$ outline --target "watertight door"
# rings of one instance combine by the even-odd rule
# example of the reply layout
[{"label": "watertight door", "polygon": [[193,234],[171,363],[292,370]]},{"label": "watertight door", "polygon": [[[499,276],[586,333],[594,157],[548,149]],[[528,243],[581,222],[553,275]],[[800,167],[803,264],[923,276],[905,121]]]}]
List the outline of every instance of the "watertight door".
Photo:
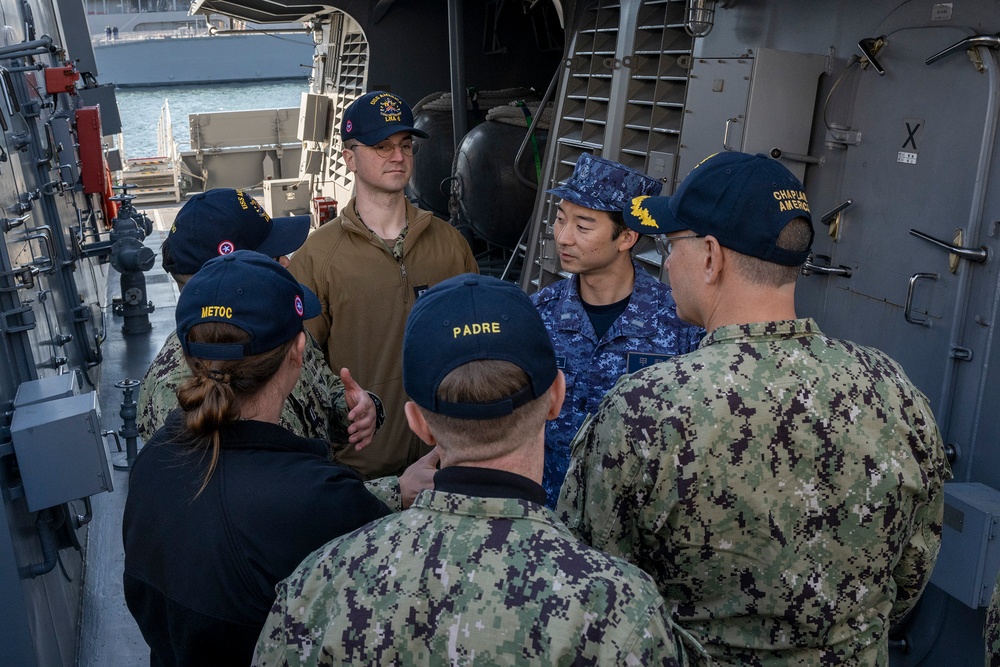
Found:
[{"label": "watertight door", "polygon": [[872,68],[855,73],[858,79],[849,125],[861,134],[858,143],[847,147],[838,202],[850,199],[855,203],[844,212],[834,241],[823,224],[817,224],[816,252],[833,267],[850,269],[850,276],[814,274],[802,279],[807,302],[800,310],[816,316],[826,333],[878,347],[900,362],[914,383],[928,396],[943,431],[947,432],[956,372],[978,353],[966,334],[978,326],[973,320],[987,306],[969,303],[975,297],[970,287],[978,272],[992,271],[992,263],[959,258],[927,237],[975,250],[992,243],[983,213],[997,119],[997,68],[994,51],[981,47],[973,49],[982,62],[978,69],[964,49],[928,65],[925,61],[939,51],[970,36],[970,31],[957,27],[902,28],[891,33],[876,58],[886,73],[882,77]]}]

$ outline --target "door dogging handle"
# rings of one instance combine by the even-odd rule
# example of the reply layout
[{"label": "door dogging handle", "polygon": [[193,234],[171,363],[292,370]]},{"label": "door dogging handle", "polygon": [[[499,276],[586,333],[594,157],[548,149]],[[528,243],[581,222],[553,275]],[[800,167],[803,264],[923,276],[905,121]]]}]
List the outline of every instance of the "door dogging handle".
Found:
[{"label": "door dogging handle", "polygon": [[947,250],[950,253],[976,263],[985,263],[989,258],[989,250],[985,245],[978,248],[971,248],[955,245],[936,238],[914,229],[910,229],[909,233],[914,236],[929,242]]},{"label": "door dogging handle", "polygon": [[852,274],[852,268],[843,265],[836,267],[830,265],[830,257],[825,255],[810,255],[802,265],[801,272],[803,276],[814,274],[838,276],[850,278]]},{"label": "door dogging handle", "polygon": [[868,61],[880,76],[885,76],[885,70],[874,56],[885,44],[886,36],[882,35],[876,38],[866,38],[859,41],[858,46],[865,59]]},{"label": "door dogging handle", "polygon": [[853,204],[853,199],[848,198],[820,217],[820,222],[823,224],[829,226],[839,214]]},{"label": "door dogging handle", "polygon": [[925,65],[930,65],[945,57],[954,53],[964,51],[976,46],[983,46],[991,48],[1000,48],[1000,36],[994,35],[974,35],[961,40],[929,57],[925,61]]}]

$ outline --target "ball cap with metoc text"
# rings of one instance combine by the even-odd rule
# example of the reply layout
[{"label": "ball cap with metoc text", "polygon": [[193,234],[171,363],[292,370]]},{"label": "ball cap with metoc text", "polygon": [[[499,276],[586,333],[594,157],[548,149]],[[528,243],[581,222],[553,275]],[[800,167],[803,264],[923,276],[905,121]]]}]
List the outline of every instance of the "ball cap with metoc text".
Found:
[{"label": "ball cap with metoc text", "polygon": [[689,230],[701,236],[713,236],[726,248],[773,263],[789,266],[802,265],[810,251],[795,252],[779,248],[777,244],[780,233],[792,219],[803,218],[811,224],[811,214],[802,183],[780,163],[761,154],[753,155],[737,152],[723,152],[715,154],[704,160],[690,172],[672,196],[636,198],[623,210],[626,223],[630,228],[648,234],[665,234]]},{"label": "ball cap with metoc text", "polygon": [[353,139],[370,146],[376,144],[399,132],[409,132],[416,137],[429,138],[426,133],[414,127],[414,118],[410,106],[398,96],[384,91],[375,91],[362,96],[350,104],[344,114],[342,125],[342,138],[344,142]]},{"label": "ball cap with metoc text", "polygon": [[[196,358],[218,360],[236,360],[275,349],[303,331],[304,321],[320,314],[321,307],[318,299],[308,288],[302,285],[274,259],[254,251],[240,250],[208,261],[191,279],[180,293],[176,309],[177,334],[185,353]],[[224,322],[240,328],[250,336],[248,342],[224,344],[190,342],[187,338],[192,327],[205,322]]]},{"label": "ball cap with metoc text", "polygon": [[179,211],[164,243],[164,270],[175,275],[193,275],[210,259],[239,250],[253,250],[271,257],[279,257],[292,253],[302,245],[309,233],[311,221],[310,216],[270,217],[253,197],[242,190],[227,188],[216,188],[195,195],[189,199]]},{"label": "ball cap with metoc text", "polygon": [[[555,353],[547,330],[528,296],[514,284],[491,277],[474,274],[461,274],[437,284],[418,298],[407,320],[403,346],[403,381],[405,391],[414,402],[431,412],[460,419],[492,419],[510,414],[517,408],[539,397],[549,389],[557,376]],[[513,395],[492,403],[452,403],[440,400],[437,395],[442,380],[453,370],[467,363],[481,360],[499,360],[512,362],[528,375],[528,384]]]},{"label": "ball cap with metoc text", "polygon": [[658,195],[662,188],[661,182],[633,169],[606,159],[584,153],[579,156],[570,179],[563,184],[547,191],[567,201],[589,209],[601,211],[621,211],[634,197]]}]

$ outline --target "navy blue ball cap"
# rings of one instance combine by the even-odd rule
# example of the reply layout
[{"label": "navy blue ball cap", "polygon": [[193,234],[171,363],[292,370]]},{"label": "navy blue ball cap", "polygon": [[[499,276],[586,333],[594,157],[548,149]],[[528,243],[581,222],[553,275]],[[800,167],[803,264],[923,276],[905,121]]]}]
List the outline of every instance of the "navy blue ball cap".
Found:
[{"label": "navy blue ball cap", "polygon": [[345,142],[352,139],[369,146],[376,144],[399,132],[409,132],[413,135],[422,138],[430,137],[427,133],[414,127],[413,113],[409,105],[399,97],[391,93],[383,91],[375,91],[362,96],[351,103],[345,111],[342,123],[342,138]]},{"label": "navy blue ball cap", "polygon": [[658,195],[663,187],[661,182],[633,169],[615,162],[583,152],[576,162],[572,176],[567,182],[546,192],[557,196],[564,200],[592,210],[605,211],[621,211],[634,197],[641,196]]},{"label": "navy blue ball cap", "polygon": [[[185,354],[197,358],[215,360],[236,360],[273,350],[303,331],[304,321],[321,314],[321,306],[317,297],[271,257],[250,250],[239,250],[208,261],[191,279],[182,290],[176,308],[177,334]],[[225,322],[240,328],[250,336],[246,344],[191,343],[187,338],[192,327],[205,322]]]},{"label": "navy blue ball cap", "polygon": [[[463,274],[441,282],[425,292],[416,302],[407,320],[403,346],[403,381],[405,391],[414,402],[431,412],[460,419],[491,419],[511,414],[515,409],[543,395],[557,378],[555,353],[547,330],[528,296],[514,284],[491,277],[474,274]],[[514,364],[525,372],[529,380],[527,385],[513,395],[492,403],[452,403],[440,400],[437,395],[442,380],[453,370],[467,363],[480,360],[503,360]]]},{"label": "navy blue ball cap", "polygon": [[290,254],[300,247],[308,235],[311,223],[311,216],[270,217],[255,199],[243,190],[227,188],[217,188],[192,196],[178,212],[165,243],[166,247],[164,269],[170,273],[180,275],[194,274],[210,259],[239,250],[254,250],[273,258]]},{"label": "navy blue ball cap", "polygon": [[753,155],[737,152],[722,152],[709,157],[690,172],[671,197],[637,197],[623,211],[626,223],[632,229],[648,234],[665,234],[688,230],[702,236],[712,235],[726,248],[770,262],[788,266],[799,266],[806,260],[810,251],[794,252],[777,247],[778,237],[787,224],[795,218],[803,218],[811,224],[811,213],[802,183],[780,163],[762,154]]}]

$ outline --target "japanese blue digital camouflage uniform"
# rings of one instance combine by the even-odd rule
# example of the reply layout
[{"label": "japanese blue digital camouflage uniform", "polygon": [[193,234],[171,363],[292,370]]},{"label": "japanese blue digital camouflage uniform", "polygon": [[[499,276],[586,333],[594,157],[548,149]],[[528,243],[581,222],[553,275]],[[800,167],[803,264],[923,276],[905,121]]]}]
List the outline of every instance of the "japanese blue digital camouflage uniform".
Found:
[{"label": "japanese blue digital camouflage uniform", "polygon": [[521,498],[486,498],[424,490],[410,509],[374,523],[327,544],[304,560],[299,569],[277,586],[277,598],[258,642],[255,665],[590,665],[680,665],[668,612],[652,581],[634,566],[600,552],[576,540],[546,507]]},{"label": "japanese blue digital camouflage uniform", "polygon": [[[302,437],[323,439],[331,445],[330,459],[334,461],[334,455],[348,445],[349,410],[346,401],[344,383],[331,370],[314,338],[308,332],[300,378],[285,402],[278,424]],[[178,407],[176,392],[179,386],[192,375],[175,331],[171,331],[141,382],[137,402],[137,429],[146,443],[165,422],[168,414]],[[401,506],[401,497],[397,477],[382,477],[366,484],[370,491],[391,508],[397,511]]]},{"label": "japanese blue digital camouflage uniform", "polygon": [[[678,320],[669,287],[654,279],[633,261],[632,265],[636,278],[629,305],[599,340],[579,296],[579,278],[575,276],[544,289],[532,297],[548,331],[567,381],[566,399],[560,417],[546,426],[544,482],[549,507],[555,506],[570,457],[569,443],[587,414],[594,411],[603,395],[626,370],[628,352],[663,355],[674,355],[694,348],[700,336]],[[573,204],[595,211],[619,213],[636,197],[660,194],[662,182],[626,166],[585,152],[579,156],[570,179],[547,192]]]},{"label": "japanese blue digital camouflage uniform", "polygon": [[676,355],[695,350],[704,332],[701,328],[686,324],[677,317],[676,308],[669,286],[655,278],[633,260],[635,283],[627,308],[599,340],[579,296],[579,276],[573,276],[549,286],[531,297],[550,335],[557,358],[566,378],[566,397],[559,417],[547,423],[545,438],[545,465],[543,482],[550,507],[555,507],[570,458],[570,443],[586,416],[596,411],[604,395],[628,369],[629,354]]},{"label": "japanese blue digital camouflage uniform", "polygon": [[998,573],[988,610],[985,628],[986,658],[985,663],[987,667],[1000,667],[1000,573]]},{"label": "japanese blue digital camouflage uniform", "polygon": [[825,337],[812,319],[725,326],[709,334],[696,352],[662,362],[623,378],[605,398],[597,415],[585,424],[573,445],[573,457],[559,503],[559,511],[573,532],[592,545],[632,561],[651,574],[668,602],[678,604],[674,620],[699,640],[720,665],[817,665],[849,664],[887,665],[887,628],[911,609],[929,579],[940,546],[944,480],[951,477],[940,436],[925,397],[911,385],[900,367],[881,352]]}]

